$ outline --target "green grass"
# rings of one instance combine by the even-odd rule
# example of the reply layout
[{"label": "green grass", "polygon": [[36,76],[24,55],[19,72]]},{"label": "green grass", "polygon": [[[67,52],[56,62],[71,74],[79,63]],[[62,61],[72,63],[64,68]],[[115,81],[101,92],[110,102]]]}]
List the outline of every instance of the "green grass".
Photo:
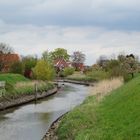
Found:
[{"label": "green grass", "polygon": [[124,85],[118,89],[114,91],[109,95],[104,98],[101,102],[97,102],[95,96],[90,97],[86,99],[86,100],[83,104],[78,107],[77,107],[71,112],[66,115],[62,121],[57,131],[58,136],[60,140],[139,140],[140,138],[140,76],[139,76],[124,84]]},{"label": "green grass", "polygon": [[46,91],[53,88],[55,86],[51,83],[47,83],[42,81],[35,81],[30,80],[19,74],[13,74],[9,73],[7,74],[0,74],[0,81],[6,81],[6,91],[4,95],[9,98],[16,98],[20,96],[21,95],[31,94],[35,92],[35,83],[37,82],[38,92]]},{"label": "green grass", "polygon": [[5,74],[0,74],[0,81],[5,81],[10,84],[12,84],[12,85],[17,83],[18,82],[25,81],[29,81],[29,79],[28,79],[23,76],[19,74],[14,74],[9,73]]},{"label": "green grass", "polygon": [[95,81],[97,80],[93,78],[86,75],[87,74],[83,74],[80,72],[75,72],[74,74],[67,77],[67,79],[71,80],[82,81]]},{"label": "green grass", "polygon": [[102,70],[94,70],[92,71],[87,73],[86,76],[87,77],[91,79],[93,79],[97,81],[99,81],[105,79],[110,78],[109,73]]},{"label": "green grass", "polygon": [[[14,86],[14,88],[10,91],[7,92],[7,96],[11,98],[16,98],[21,96],[22,95],[34,94],[35,92],[35,81],[32,81],[28,82],[20,82]],[[55,86],[51,83],[47,83],[42,81],[39,81],[37,84],[37,91],[39,92],[48,91],[48,90],[53,88]]]},{"label": "green grass", "polygon": [[109,74],[107,72],[100,70],[96,71],[98,70],[94,71],[92,71],[85,74],[83,74],[79,72],[77,72],[72,75],[67,77],[67,79],[71,80],[82,81],[87,81],[91,82],[98,81],[109,78]]}]

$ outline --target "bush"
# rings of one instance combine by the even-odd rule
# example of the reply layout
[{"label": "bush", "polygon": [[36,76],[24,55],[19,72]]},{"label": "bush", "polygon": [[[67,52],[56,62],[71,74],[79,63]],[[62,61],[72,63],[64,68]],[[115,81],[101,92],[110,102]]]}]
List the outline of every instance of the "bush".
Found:
[{"label": "bush", "polygon": [[37,62],[37,58],[34,56],[27,56],[22,58],[22,62],[24,69],[24,76],[28,78],[32,78],[32,69],[36,66]]},{"label": "bush", "polygon": [[23,67],[22,62],[18,61],[20,62],[16,62],[11,65],[10,72],[18,74],[23,74]]},{"label": "bush", "polygon": [[124,80],[124,82],[127,82],[133,78],[131,75],[132,74],[127,73],[125,70],[118,66],[115,67],[109,70],[109,77],[113,78],[114,77],[118,77],[122,76]]},{"label": "bush", "polygon": [[39,60],[41,61],[38,61],[36,66],[35,67],[34,69],[33,67],[33,72],[37,79],[40,80],[52,80],[54,78],[55,74],[54,68],[47,62],[43,60]]},{"label": "bush", "polygon": [[70,67],[66,68],[65,68],[63,72],[63,74],[65,77],[73,74],[75,70],[74,68]]},{"label": "bush", "polygon": [[92,71],[88,73],[87,72],[87,76],[89,79],[93,79],[98,81],[99,80],[105,79],[109,78],[109,73],[102,70],[94,70]]}]

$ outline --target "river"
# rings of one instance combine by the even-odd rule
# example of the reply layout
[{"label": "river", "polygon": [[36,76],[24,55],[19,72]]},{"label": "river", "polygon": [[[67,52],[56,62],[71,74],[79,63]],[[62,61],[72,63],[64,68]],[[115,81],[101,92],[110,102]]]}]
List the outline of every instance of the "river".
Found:
[{"label": "river", "polygon": [[38,101],[36,105],[34,102],[29,104],[4,111],[0,112],[0,140],[41,140],[44,135],[49,128],[53,121],[55,121],[58,117],[74,108],[76,106],[80,104],[81,104],[88,94],[88,87],[80,85],[65,83],[65,86],[61,89],[60,89],[58,93],[43,100],[39,101]]}]

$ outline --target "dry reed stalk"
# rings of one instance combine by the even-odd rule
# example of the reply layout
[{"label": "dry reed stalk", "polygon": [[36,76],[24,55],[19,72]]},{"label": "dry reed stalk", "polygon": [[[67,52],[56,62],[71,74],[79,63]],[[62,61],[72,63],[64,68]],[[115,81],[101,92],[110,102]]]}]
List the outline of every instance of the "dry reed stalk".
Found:
[{"label": "dry reed stalk", "polygon": [[115,78],[108,80],[104,80],[99,82],[95,84],[94,83],[94,87],[91,87],[90,90],[89,94],[90,96],[95,95],[96,96],[98,101],[100,101],[103,97],[107,95],[112,91],[118,88],[123,85],[123,78],[121,77],[117,78]]}]

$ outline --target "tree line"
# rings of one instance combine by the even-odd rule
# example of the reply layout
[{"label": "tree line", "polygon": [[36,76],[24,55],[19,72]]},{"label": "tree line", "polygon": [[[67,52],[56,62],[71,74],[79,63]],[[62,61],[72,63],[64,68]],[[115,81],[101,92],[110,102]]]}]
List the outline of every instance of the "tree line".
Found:
[{"label": "tree line", "polygon": [[[50,80],[54,78],[56,75],[56,70],[54,67],[54,61],[58,59],[64,59],[65,61],[69,61],[71,60],[75,65],[79,63],[84,63],[85,59],[85,54],[79,51],[75,52],[71,55],[69,55],[66,49],[62,48],[58,48],[53,51],[49,52],[48,51],[44,51],[41,56],[41,58],[38,58],[36,55],[20,56],[20,60],[12,63],[10,66],[10,68],[9,72],[14,73],[22,74],[26,77],[36,79],[46,80]],[[13,54],[15,53],[12,47],[7,44],[4,43],[0,43],[0,55],[4,55],[2,54],[8,55]],[[70,68],[67,68],[63,69],[63,74],[66,75],[72,74],[75,70],[76,69]],[[2,60],[0,60],[0,71],[2,71],[5,62]]]}]

